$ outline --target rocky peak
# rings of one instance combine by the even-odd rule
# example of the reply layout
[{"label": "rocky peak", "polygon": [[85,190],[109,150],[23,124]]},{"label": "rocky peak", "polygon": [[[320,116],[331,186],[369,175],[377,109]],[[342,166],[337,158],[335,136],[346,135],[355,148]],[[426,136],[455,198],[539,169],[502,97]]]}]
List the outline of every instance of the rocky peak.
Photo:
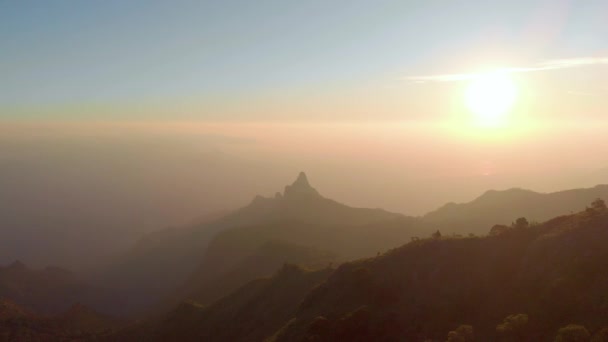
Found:
[{"label": "rocky peak", "polygon": [[295,196],[308,195],[318,195],[318,192],[311,186],[305,173],[304,172],[300,172],[296,180],[292,184],[285,187],[284,196],[286,198]]},{"label": "rocky peak", "polygon": [[303,187],[311,187],[309,183],[308,179],[305,173],[304,172],[300,172],[297,178],[293,184],[292,185],[292,186]]}]

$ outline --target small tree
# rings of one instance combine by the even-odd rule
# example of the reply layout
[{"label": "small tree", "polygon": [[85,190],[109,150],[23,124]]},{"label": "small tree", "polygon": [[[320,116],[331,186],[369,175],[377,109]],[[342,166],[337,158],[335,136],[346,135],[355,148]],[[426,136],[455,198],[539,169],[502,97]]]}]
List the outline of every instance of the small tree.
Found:
[{"label": "small tree", "polygon": [[582,325],[571,324],[566,326],[559,329],[556,337],[555,342],[588,342],[590,337],[589,331]]},{"label": "small tree", "polygon": [[432,234],[432,238],[435,239],[440,239],[442,236],[441,232],[438,229],[436,232]]},{"label": "small tree", "polygon": [[489,235],[492,236],[497,236],[502,234],[506,232],[511,229],[511,228],[505,225],[497,224],[490,229]]},{"label": "small tree", "polygon": [[599,212],[605,211],[607,208],[605,201],[600,198],[596,198],[591,204],[592,209]]},{"label": "small tree", "polygon": [[514,228],[527,228],[529,227],[529,223],[527,219],[525,217],[521,217],[517,219],[513,225]]},{"label": "small tree", "polygon": [[529,319],[527,314],[514,314],[506,317],[501,324],[497,325],[496,330],[499,334],[506,338],[519,339],[523,339],[527,332],[528,321]]},{"label": "small tree", "polygon": [[452,331],[449,332],[447,338],[447,342],[470,342],[474,340],[474,334],[473,327],[470,325],[460,325],[456,330]]}]

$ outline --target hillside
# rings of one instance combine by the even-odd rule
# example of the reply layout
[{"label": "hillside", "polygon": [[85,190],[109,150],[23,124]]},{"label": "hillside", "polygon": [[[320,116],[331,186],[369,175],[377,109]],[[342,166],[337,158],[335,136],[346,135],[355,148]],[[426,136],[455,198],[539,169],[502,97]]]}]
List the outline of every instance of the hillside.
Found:
[{"label": "hillside", "polygon": [[607,327],[608,259],[608,211],[605,206],[596,205],[580,213],[560,216],[538,225],[509,227],[498,234],[484,237],[433,237],[414,241],[376,257],[344,263],[337,269],[306,272],[298,267],[285,266],[271,278],[252,281],[206,307],[193,303],[183,303],[160,319],[108,336],[112,340],[188,341],[192,340],[235,341],[445,341],[448,334],[452,341],[479,341],[553,341],[559,329],[573,323],[583,325],[601,341],[602,328]]},{"label": "hillside", "polygon": [[83,303],[104,312],[112,311],[122,305],[123,299],[118,296],[116,292],[89,285],[74,274],[66,270],[54,267],[48,267],[38,270],[29,268],[21,262],[17,261],[9,265],[0,267],[0,298],[4,298],[39,314],[55,314],[64,311],[78,303]]},{"label": "hillside", "polygon": [[[338,268],[326,282],[309,293],[291,322],[276,335],[274,341],[396,341],[422,341],[428,338],[438,341],[444,341],[449,332],[464,324],[472,326],[477,340],[492,341],[504,338],[523,341],[552,341],[558,329],[570,323],[581,324],[593,332],[607,325],[608,305],[605,295],[608,291],[608,251],[605,247],[608,242],[608,211],[604,208],[555,218],[540,225],[526,228],[513,228],[497,236],[464,238],[438,238],[415,241],[378,257],[345,264]],[[526,324],[496,330],[506,317],[514,314],[524,314]]]},{"label": "hillside", "polygon": [[297,308],[305,294],[325,280],[333,270],[328,268],[315,271],[306,271],[298,266],[286,264],[277,271],[272,277],[259,279],[250,282],[231,294],[207,307],[203,307],[195,303],[185,302],[158,320],[114,334],[108,336],[108,341],[132,341],[136,340],[161,341],[260,341],[269,336],[287,322],[295,313]]},{"label": "hillside", "polygon": [[[217,278],[226,273],[265,243],[272,240],[298,244],[334,252],[332,248],[308,243],[311,238],[301,240],[302,235],[291,227],[314,227],[310,231],[314,241],[334,239],[326,228],[330,226],[341,227],[340,237],[350,235],[345,231],[348,226],[360,227],[393,220],[405,220],[404,216],[379,209],[353,208],[321,196],[309,183],[305,174],[301,172],[296,181],[291,185],[286,186],[283,194],[279,193],[274,197],[268,198],[258,196],[248,205],[220,218],[215,218],[189,227],[170,229],[148,235],[129,253],[116,262],[113,266],[97,277],[99,282],[120,288],[130,297],[130,312],[141,312],[160,298],[170,295],[194,273],[193,281],[198,287],[201,283],[197,279]],[[250,243],[228,251],[213,241],[221,241],[224,237],[215,237],[226,230],[238,237],[241,226],[246,231],[254,231],[244,227],[257,227],[264,230],[284,230],[280,235],[268,234],[261,236]],[[399,241],[388,246],[395,246],[403,241]],[[270,274],[263,273],[256,276],[266,276]]]},{"label": "hillside", "polygon": [[261,245],[253,252],[228,271],[216,279],[202,283],[192,294],[189,298],[201,304],[208,304],[229,294],[243,285],[253,280],[273,275],[280,267],[286,263],[291,264],[296,264],[309,269],[322,269],[336,261],[336,257],[333,253],[313,248],[280,241],[267,241]]},{"label": "hillside", "polygon": [[[437,229],[446,234],[485,235],[495,223],[509,224],[518,217],[525,216],[531,221],[542,221],[558,215],[579,210],[596,197],[608,197],[608,186],[601,185],[588,189],[577,189],[545,194],[519,189],[500,191],[491,190],[469,203],[458,204],[450,203],[420,218],[415,218],[387,212],[379,209],[353,208],[324,197],[310,184],[306,175],[301,172],[297,179],[282,192],[270,197],[256,196],[249,205],[235,211],[201,219],[198,223],[186,227],[167,229],[146,236],[128,253],[120,258],[109,268],[94,278],[95,282],[119,289],[129,298],[120,313],[143,313],[163,298],[192,298],[207,304],[219,298],[216,291],[207,291],[211,287],[221,288],[225,284],[217,279],[224,278],[268,241],[280,241],[332,252],[337,262],[372,256],[405,243],[413,237],[427,237]],[[256,278],[270,275],[271,270],[265,268],[264,272],[250,273],[251,278],[243,277],[243,282]]]},{"label": "hillside", "polygon": [[35,314],[11,301],[4,299],[0,299],[0,341],[81,341],[89,339],[93,339],[101,334],[105,334],[124,325],[123,322],[98,313],[88,308],[78,304],[73,306],[65,312],[57,315],[43,315]]},{"label": "hillside", "polygon": [[502,191],[490,190],[468,203],[449,203],[423,216],[422,219],[429,228],[439,229],[445,233],[452,233],[465,234],[472,233],[480,235],[487,233],[489,227],[495,224],[509,224],[518,217],[525,217],[530,221],[542,222],[557,216],[582,210],[596,198],[608,198],[608,185],[598,185],[592,188],[573,189],[550,193],[541,193],[517,188]]}]

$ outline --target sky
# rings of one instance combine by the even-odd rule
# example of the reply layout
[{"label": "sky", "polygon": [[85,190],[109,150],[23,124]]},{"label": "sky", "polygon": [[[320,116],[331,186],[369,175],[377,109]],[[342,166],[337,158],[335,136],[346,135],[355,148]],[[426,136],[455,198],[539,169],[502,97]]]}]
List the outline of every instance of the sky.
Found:
[{"label": "sky", "polygon": [[[468,200],[485,189],[524,186],[544,191],[592,184],[586,174],[603,172],[608,163],[600,154],[608,151],[603,129],[608,127],[608,39],[608,2],[589,0],[475,1],[314,0],[308,1],[166,1],[150,0],[116,1],[0,1],[0,121],[4,154],[0,156],[0,162],[30,165],[31,160],[52,159],[58,147],[49,152],[48,145],[82,149],[84,156],[91,140],[103,143],[160,140],[154,147],[144,144],[145,156],[157,149],[175,149],[176,156],[184,152],[184,140],[209,145],[227,158],[272,166],[281,171],[283,183],[301,170],[316,170],[339,200],[421,215],[448,200]],[[517,98],[499,127],[486,127],[466,103],[467,91],[478,75],[500,69],[514,82]],[[451,191],[430,191],[426,198],[415,201],[404,195],[389,195],[396,182],[401,190],[438,184]],[[260,189],[251,178],[246,191],[216,202],[214,208],[242,202],[257,192],[275,191],[277,183]],[[360,175],[360,181],[346,182],[342,188],[362,189],[363,178],[372,193],[346,190],[340,198],[337,184],[345,167]],[[103,152],[113,161],[133,157],[116,147]],[[473,100],[491,103],[502,100],[490,91],[490,100],[482,90]],[[472,177],[476,185],[463,188],[458,177]],[[236,182],[239,175],[223,171],[230,182]],[[179,161],[161,153],[167,164]],[[246,144],[224,144],[228,141],[246,141]]]},{"label": "sky", "polygon": [[[20,1],[0,0],[0,218],[0,241],[11,242],[0,252],[0,261],[20,258],[32,264],[49,262],[76,267],[86,253],[91,262],[126,250],[142,233],[167,227],[182,227],[203,216],[247,205],[256,195],[275,196],[303,170],[322,195],[353,206],[381,208],[410,215],[422,215],[449,202],[469,202],[490,189],[521,188],[549,192],[608,183],[608,38],[608,4],[605,0],[447,1],[430,0],[188,1],[184,0]],[[66,240],[78,248],[65,248]]]},{"label": "sky", "polygon": [[[442,119],[462,81],[446,82],[440,76],[468,74],[489,67],[519,68],[520,84],[536,91],[534,110],[548,116],[552,109],[576,107],[581,102],[597,101],[608,89],[604,79],[608,54],[608,3],[600,0],[502,1],[397,1],[391,0],[355,1],[179,1],[32,1],[0,1],[0,120],[87,120],[104,121],[129,120],[304,121],[401,120]],[[553,69],[535,70],[556,62],[561,64]],[[548,105],[542,100],[544,96],[553,98]],[[599,115],[596,108],[588,108],[592,115]],[[561,97],[563,104],[556,104],[555,97]],[[576,63],[586,58],[587,64]]]}]

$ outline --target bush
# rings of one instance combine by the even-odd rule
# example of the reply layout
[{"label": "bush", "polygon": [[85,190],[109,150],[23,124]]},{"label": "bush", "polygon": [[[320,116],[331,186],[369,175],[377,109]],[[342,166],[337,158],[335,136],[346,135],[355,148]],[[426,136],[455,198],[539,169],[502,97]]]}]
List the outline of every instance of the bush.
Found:
[{"label": "bush", "polygon": [[527,228],[529,227],[529,223],[527,219],[525,217],[521,217],[517,219],[513,225],[514,228]]},{"label": "bush", "polygon": [[598,198],[592,202],[591,207],[596,211],[600,211],[598,212],[605,211],[607,208],[605,201],[600,198]]},{"label": "bush", "polygon": [[558,330],[555,342],[585,342],[589,341],[590,335],[589,331],[585,327],[581,325],[570,324],[570,325],[563,327]]},{"label": "bush", "polygon": [[505,225],[503,225],[497,224],[492,227],[489,233],[490,236],[495,236],[500,235],[510,230],[511,228]]},{"label": "bush", "polygon": [[460,325],[457,329],[448,333],[447,342],[470,342],[474,340],[474,336],[473,327],[470,325]]},{"label": "bush", "polygon": [[505,337],[520,338],[526,335],[527,328],[529,319],[527,314],[514,314],[506,317],[501,324],[497,325],[496,330],[499,334]]}]

